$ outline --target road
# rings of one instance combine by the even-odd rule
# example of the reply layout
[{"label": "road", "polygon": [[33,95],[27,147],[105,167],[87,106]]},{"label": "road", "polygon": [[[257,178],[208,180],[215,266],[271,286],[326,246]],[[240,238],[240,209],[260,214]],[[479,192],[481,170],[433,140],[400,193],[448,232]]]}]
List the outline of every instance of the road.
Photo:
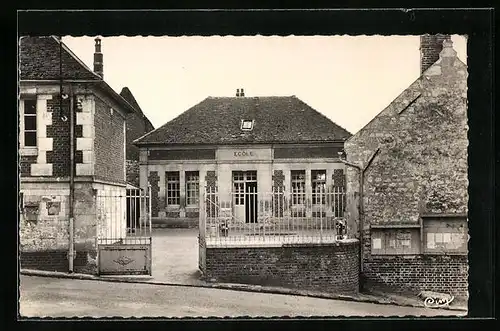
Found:
[{"label": "road", "polygon": [[344,301],[285,295],[246,292],[207,288],[107,282],[86,280],[48,278],[29,276],[21,276],[20,297],[20,316],[25,317],[85,317],[210,317],[239,316],[263,317],[282,316],[430,316],[458,315],[462,312],[444,310],[417,308]]}]

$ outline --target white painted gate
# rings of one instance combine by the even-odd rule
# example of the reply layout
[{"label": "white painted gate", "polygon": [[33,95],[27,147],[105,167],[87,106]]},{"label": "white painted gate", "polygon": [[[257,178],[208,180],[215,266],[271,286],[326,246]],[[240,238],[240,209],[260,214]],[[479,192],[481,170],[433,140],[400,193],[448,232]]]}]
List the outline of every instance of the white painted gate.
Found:
[{"label": "white painted gate", "polygon": [[130,189],[119,191],[99,191],[96,199],[98,226],[97,236],[98,258],[98,274],[103,275],[152,275],[152,237],[150,187],[146,193],[141,189]]}]

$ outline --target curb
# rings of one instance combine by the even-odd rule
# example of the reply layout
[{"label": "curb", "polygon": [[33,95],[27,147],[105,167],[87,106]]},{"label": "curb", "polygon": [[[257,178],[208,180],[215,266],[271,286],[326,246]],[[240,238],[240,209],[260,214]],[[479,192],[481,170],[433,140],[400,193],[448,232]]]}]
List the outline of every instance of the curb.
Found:
[{"label": "curb", "polygon": [[[159,281],[154,281],[151,276],[136,276],[133,278],[129,276],[125,277],[113,276],[97,276],[86,274],[57,272],[27,269],[20,269],[20,275],[54,278],[60,278],[99,281],[123,283],[129,283],[172,286],[207,288],[252,292],[274,294],[291,295],[327,299],[388,305],[395,305],[405,307],[427,308],[422,304],[402,303],[395,300],[371,296],[372,297],[322,293],[277,287],[269,287],[257,285],[251,285],[227,283],[209,283],[189,284],[171,283]],[[467,312],[467,308],[450,306],[448,307],[439,307],[439,309]]]}]

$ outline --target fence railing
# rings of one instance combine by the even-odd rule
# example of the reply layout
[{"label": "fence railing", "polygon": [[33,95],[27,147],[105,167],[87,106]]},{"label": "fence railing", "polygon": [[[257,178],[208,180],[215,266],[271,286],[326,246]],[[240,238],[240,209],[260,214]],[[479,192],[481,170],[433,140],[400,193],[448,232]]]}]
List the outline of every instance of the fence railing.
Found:
[{"label": "fence railing", "polygon": [[150,213],[150,202],[149,195],[142,190],[138,189],[127,189],[126,192],[98,191],[96,199],[97,234],[98,244],[104,245],[117,244],[147,244],[151,243],[151,235],[152,231]]},{"label": "fence railing", "polygon": [[282,189],[276,189],[270,192],[257,192],[256,187],[249,187],[243,191],[222,193],[213,188],[207,188],[205,193],[202,224],[205,228],[205,236],[207,245],[239,244],[244,245],[272,243],[314,243],[333,242],[346,235],[344,215],[345,203],[345,190],[341,187],[334,187],[323,189],[318,189],[314,192],[287,192]]}]

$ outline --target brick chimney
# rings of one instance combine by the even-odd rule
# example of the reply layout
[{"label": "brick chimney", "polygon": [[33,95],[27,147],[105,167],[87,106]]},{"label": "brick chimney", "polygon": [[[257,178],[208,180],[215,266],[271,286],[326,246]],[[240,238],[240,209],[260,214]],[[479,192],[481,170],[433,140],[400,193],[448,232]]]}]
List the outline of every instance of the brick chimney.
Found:
[{"label": "brick chimney", "polygon": [[94,72],[100,76],[102,79],[103,77],[103,55],[101,52],[101,40],[98,36],[96,39],[95,37],[95,46],[94,61],[93,66],[94,64]]},{"label": "brick chimney", "polygon": [[244,91],[244,90],[242,87],[240,90],[240,97],[244,97],[245,96]]},{"label": "brick chimney", "polygon": [[240,95],[240,91],[238,88],[236,91],[236,97],[239,97]]},{"label": "brick chimney", "polygon": [[427,34],[420,36],[420,51],[421,55],[420,68],[421,74],[426,70],[439,59],[439,55],[443,48],[443,42],[446,40],[451,40],[451,36],[442,34],[430,35]]}]

